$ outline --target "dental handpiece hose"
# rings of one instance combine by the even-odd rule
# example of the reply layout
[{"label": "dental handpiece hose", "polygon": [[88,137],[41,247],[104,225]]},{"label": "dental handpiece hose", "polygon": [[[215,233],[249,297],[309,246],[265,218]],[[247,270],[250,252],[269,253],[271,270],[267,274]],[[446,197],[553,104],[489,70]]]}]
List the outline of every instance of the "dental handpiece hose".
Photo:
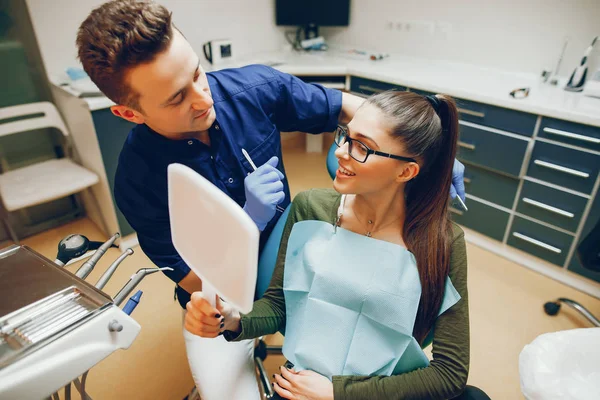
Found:
[{"label": "dental handpiece hose", "polygon": [[143,268],[137,271],[130,279],[125,285],[115,296],[113,301],[115,305],[119,306],[135,288],[146,275],[152,274],[161,271],[172,271],[173,269],[169,267],[162,268]]},{"label": "dental handpiece hose", "polygon": [[101,277],[98,281],[95,286],[97,289],[102,290],[111,278],[117,268],[122,262],[125,258],[134,253],[134,251],[130,248],[128,248],[113,262]]},{"label": "dental handpiece hose", "polygon": [[97,251],[79,268],[75,274],[79,278],[84,280],[92,271],[99,260],[120,236],[119,232],[115,234],[99,247]]}]

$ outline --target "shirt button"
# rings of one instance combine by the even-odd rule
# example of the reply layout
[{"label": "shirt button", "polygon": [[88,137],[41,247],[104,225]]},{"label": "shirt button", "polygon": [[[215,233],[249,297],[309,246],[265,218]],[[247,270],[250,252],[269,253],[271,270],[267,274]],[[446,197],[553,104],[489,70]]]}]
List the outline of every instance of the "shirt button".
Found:
[{"label": "shirt button", "polygon": [[215,129],[218,130],[220,129],[219,125],[215,125]]},{"label": "shirt button", "polygon": [[229,178],[228,181],[231,185],[234,181],[234,179],[233,178]]},{"label": "shirt button", "polygon": [[188,145],[193,145],[193,141],[191,140],[189,140],[188,143]]}]

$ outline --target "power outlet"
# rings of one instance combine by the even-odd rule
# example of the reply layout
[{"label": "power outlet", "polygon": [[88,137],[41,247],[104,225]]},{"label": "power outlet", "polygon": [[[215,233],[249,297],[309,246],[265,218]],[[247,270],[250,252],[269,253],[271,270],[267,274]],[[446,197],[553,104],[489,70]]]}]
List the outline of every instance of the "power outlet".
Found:
[{"label": "power outlet", "polygon": [[416,34],[426,36],[433,36],[435,32],[435,26],[434,22],[428,21],[415,21],[411,22],[411,31]]},{"label": "power outlet", "polygon": [[405,21],[388,21],[386,24],[386,30],[395,30],[396,32],[416,35],[421,36],[433,36],[436,31],[436,26],[434,22],[430,21],[416,21],[409,20]]}]

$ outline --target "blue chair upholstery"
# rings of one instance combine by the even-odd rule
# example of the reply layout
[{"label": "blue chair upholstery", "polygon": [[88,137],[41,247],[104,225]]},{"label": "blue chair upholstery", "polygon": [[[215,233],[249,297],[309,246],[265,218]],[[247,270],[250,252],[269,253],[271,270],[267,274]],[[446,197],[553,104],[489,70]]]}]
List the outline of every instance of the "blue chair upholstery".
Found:
[{"label": "blue chair upholstery", "polygon": [[291,203],[282,214],[267,240],[260,257],[258,264],[257,281],[255,295],[255,299],[258,299],[262,297],[269,286],[273,272],[275,267],[283,231],[291,207]]},{"label": "blue chair upholstery", "polygon": [[[255,299],[259,299],[263,296],[269,285],[275,266],[284,227],[289,213],[290,206],[289,205],[278,221],[268,239],[259,259],[258,266],[258,274],[255,295]],[[338,168],[338,161],[334,154],[337,147],[334,142],[328,151],[326,164],[328,172],[333,180]]]},{"label": "blue chair upholstery", "polygon": [[331,178],[334,179],[335,177],[336,172],[338,168],[338,161],[334,153],[338,149],[337,144],[333,143],[328,151],[327,156],[326,163],[327,169],[329,173]]},{"label": "blue chair upholstery", "polygon": [[[266,242],[258,262],[257,278],[255,294],[255,299],[260,299],[268,288],[276,263],[283,232],[290,210],[291,203],[286,209],[279,219]],[[282,355],[282,346],[269,346],[261,339],[255,349],[254,354],[254,359],[259,375],[260,388],[264,398],[269,399],[273,398],[274,393],[263,363],[268,354]]]}]

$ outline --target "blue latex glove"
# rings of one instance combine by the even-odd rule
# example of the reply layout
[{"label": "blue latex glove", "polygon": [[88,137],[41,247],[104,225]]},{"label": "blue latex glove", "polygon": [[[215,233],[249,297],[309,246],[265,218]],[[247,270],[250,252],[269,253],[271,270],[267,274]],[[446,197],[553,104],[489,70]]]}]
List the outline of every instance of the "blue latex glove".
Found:
[{"label": "blue latex glove", "polygon": [[282,180],[284,176],[276,167],[279,161],[277,156],[272,158],[249,175],[244,180],[246,199],[246,203],[243,209],[255,223],[261,232],[264,229],[274,216],[276,212],[276,206],[284,200],[285,196]]},{"label": "blue latex glove", "polygon": [[452,183],[450,191],[451,198],[454,199],[458,195],[464,201],[466,200],[465,196],[464,175],[465,166],[459,161],[455,159],[452,172]]}]

